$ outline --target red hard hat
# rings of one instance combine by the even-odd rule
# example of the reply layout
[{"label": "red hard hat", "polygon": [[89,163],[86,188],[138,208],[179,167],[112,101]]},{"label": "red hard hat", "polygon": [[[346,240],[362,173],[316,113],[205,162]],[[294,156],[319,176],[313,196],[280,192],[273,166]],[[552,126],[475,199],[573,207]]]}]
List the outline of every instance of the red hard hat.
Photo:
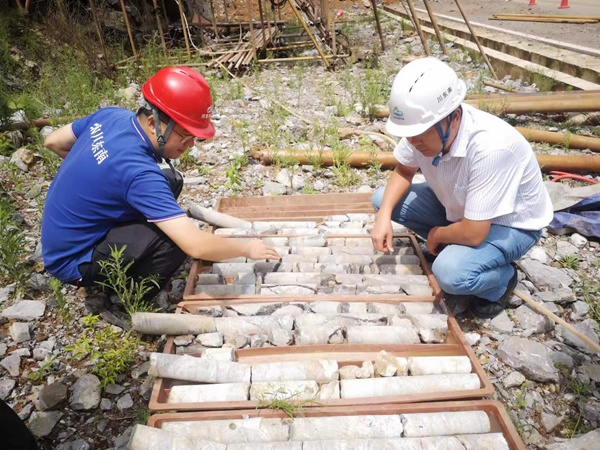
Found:
[{"label": "red hard hat", "polygon": [[142,94],[147,101],[169,116],[174,121],[195,137],[207,139],[215,135],[215,129],[211,121],[212,105],[212,98],[209,85],[205,78],[196,71],[188,67],[179,66],[177,67],[167,67],[160,70],[142,85]]}]

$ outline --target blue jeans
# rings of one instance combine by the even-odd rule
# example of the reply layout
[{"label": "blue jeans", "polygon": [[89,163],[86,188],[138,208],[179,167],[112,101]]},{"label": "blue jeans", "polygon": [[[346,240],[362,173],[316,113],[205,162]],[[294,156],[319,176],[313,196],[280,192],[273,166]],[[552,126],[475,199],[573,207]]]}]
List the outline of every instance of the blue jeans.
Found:
[{"label": "blue jeans", "polygon": [[[486,239],[476,247],[454,244],[447,245],[439,254],[432,265],[432,270],[441,289],[448,294],[459,295],[474,295],[492,302],[501,299],[510,280],[515,273],[511,263],[524,255],[541,238],[541,230],[523,230],[497,225],[492,225]],[[445,209],[427,183],[416,183],[411,185],[410,191],[401,199],[392,212],[392,220],[405,226],[423,238],[427,238],[429,231],[435,226],[446,226],[451,223],[446,218]],[[373,193],[372,202],[375,209],[379,211],[385,187],[380,187]]]}]

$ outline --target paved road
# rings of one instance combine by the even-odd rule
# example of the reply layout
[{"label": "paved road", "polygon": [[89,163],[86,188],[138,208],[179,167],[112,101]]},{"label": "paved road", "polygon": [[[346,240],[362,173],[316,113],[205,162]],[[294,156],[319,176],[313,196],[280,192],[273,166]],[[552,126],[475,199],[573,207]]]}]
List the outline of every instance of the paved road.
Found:
[{"label": "paved road", "polygon": [[[462,7],[470,21],[547,38],[596,49],[600,49],[600,23],[588,24],[564,24],[533,22],[524,22],[489,20],[493,14],[511,13],[516,14],[546,14],[570,16],[600,16],[600,0],[568,0],[569,9],[557,9],[562,0],[536,0],[537,6],[529,6],[529,0],[459,0]],[[435,14],[443,14],[460,18],[461,16],[454,0],[430,0],[430,4]],[[403,11],[403,6],[399,2],[389,0],[385,3]],[[416,8],[425,9],[422,0],[413,0]]]}]

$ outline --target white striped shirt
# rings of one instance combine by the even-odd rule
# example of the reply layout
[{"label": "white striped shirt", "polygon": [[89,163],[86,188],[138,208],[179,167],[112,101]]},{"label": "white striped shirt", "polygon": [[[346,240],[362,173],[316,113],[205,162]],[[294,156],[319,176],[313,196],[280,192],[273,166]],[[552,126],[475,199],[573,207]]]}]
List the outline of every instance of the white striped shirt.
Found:
[{"label": "white striped shirt", "polygon": [[463,103],[463,112],[458,134],[448,153],[441,158],[437,167],[432,165],[433,158],[424,156],[410,144],[406,138],[402,139],[394,151],[395,158],[403,165],[420,168],[427,182],[445,208],[447,219],[453,223],[465,218],[472,220],[491,220],[495,224],[526,230],[538,230],[548,225],[553,218],[553,209],[551,201],[543,182],[540,169],[531,146],[521,134],[501,119]]}]

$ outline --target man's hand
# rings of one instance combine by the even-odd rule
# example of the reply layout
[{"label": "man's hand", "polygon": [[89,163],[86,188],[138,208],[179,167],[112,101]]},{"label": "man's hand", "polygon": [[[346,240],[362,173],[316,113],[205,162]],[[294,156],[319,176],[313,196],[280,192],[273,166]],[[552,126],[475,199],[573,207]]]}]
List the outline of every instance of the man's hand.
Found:
[{"label": "man's hand", "polygon": [[257,260],[261,260],[265,259],[270,260],[279,260],[282,258],[273,247],[268,245],[262,240],[252,240],[245,244],[244,252],[244,256],[250,259]]},{"label": "man's hand", "polygon": [[430,230],[427,239],[427,248],[429,252],[433,255],[438,255],[442,251],[445,246],[439,239],[439,229],[443,227],[435,227]]},{"label": "man's hand", "polygon": [[378,251],[389,252],[393,251],[393,229],[390,220],[376,220],[374,227],[370,233],[372,240],[374,248]]}]

